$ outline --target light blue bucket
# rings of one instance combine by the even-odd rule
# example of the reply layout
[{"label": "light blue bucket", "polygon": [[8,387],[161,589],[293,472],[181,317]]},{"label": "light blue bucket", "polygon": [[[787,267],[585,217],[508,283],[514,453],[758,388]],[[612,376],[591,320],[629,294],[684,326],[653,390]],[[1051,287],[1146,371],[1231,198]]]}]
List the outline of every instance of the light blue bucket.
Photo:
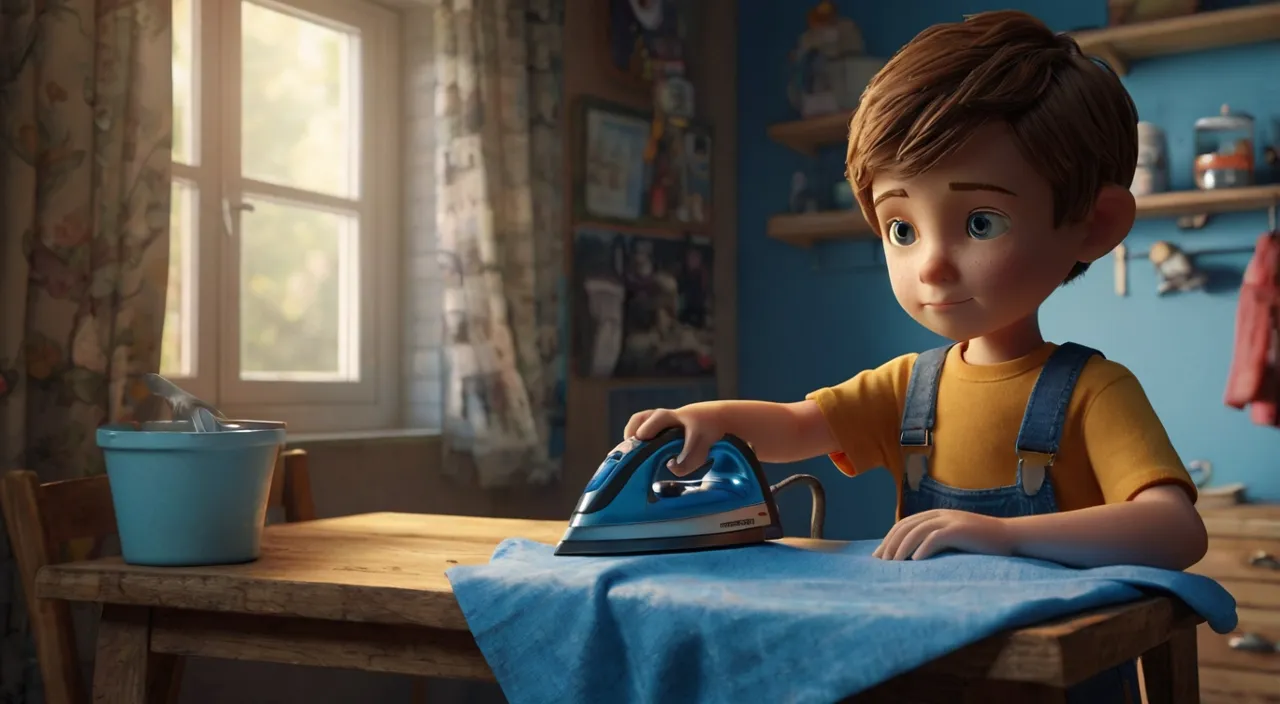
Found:
[{"label": "light blue bucket", "polygon": [[235,420],[243,429],[201,433],[193,432],[190,422],[145,422],[140,428],[130,425],[107,425],[97,429],[97,444],[103,451],[116,515],[123,559],[132,565],[183,566],[242,563],[258,559],[273,471],[286,437],[285,423]]}]

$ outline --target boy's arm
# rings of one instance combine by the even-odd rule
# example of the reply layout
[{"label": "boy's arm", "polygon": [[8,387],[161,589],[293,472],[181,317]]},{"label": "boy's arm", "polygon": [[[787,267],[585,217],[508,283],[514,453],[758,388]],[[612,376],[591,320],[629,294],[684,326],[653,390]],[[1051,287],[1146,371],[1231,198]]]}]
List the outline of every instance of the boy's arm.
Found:
[{"label": "boy's arm", "polygon": [[811,400],[789,403],[737,400],[694,403],[675,410],[660,409],[636,415],[628,425],[625,434],[648,440],[667,427],[680,426],[685,428],[685,448],[673,469],[677,474],[695,469],[703,463],[711,445],[726,434],[733,434],[750,443],[756,455],[762,462],[787,463],[824,455],[836,451],[838,447],[818,404]]},{"label": "boy's arm", "polygon": [[1181,571],[1197,563],[1206,552],[1207,540],[1202,521],[1182,488],[1166,484],[1145,489],[1130,501],[1056,513],[1007,519],[954,510],[934,510],[916,514],[895,524],[873,555],[887,559],[925,559],[948,549],[973,553],[1032,557],[1084,568],[1121,564],[1140,565]]},{"label": "boy's arm", "polygon": [[710,402],[714,404],[724,404],[721,411],[727,432],[748,440],[760,461],[770,463],[789,463],[826,455],[838,450],[839,446],[834,438],[818,404],[811,399],[792,403],[772,403],[752,401],[732,401]]},{"label": "boy's arm", "polygon": [[1012,519],[1008,521],[1014,553],[1081,567],[1089,567],[1119,564],[1143,565],[1174,570],[1183,570],[1197,563],[1204,555],[1207,548],[1207,538],[1204,523],[1182,487],[1165,484],[1144,489],[1130,501],[1065,512]]},{"label": "boy's arm", "polygon": [[1202,519],[1192,504],[1196,489],[1136,378],[1127,374],[1101,390],[1085,412],[1082,428],[1089,459],[1107,504],[1052,514],[1003,519],[950,511],[932,511],[913,516],[894,526],[878,553],[883,557],[923,559],[948,548],[970,552],[1023,555],[1080,567],[1128,564],[1182,570],[1201,560],[1207,548],[1207,538]]},{"label": "boy's arm", "polygon": [[1127,372],[1099,391],[1087,408],[1081,423],[1089,460],[1108,504],[1055,515],[1010,520],[1018,553],[1083,566],[1134,564],[1182,570],[1201,560],[1208,546],[1203,520],[1193,505],[1196,489],[1142,387],[1133,375]]},{"label": "boy's arm", "polygon": [[624,431],[625,436],[648,440],[667,427],[684,427],[686,437],[682,454],[669,468],[680,477],[697,469],[704,462],[710,446],[728,432],[750,443],[759,460],[769,463],[787,463],[828,455],[847,473],[883,465],[889,444],[896,448],[899,410],[899,390],[905,388],[915,354],[900,356],[874,369],[864,370],[843,383],[814,391],[803,401],[791,403],[734,400],[697,403],[678,408],[644,411],[633,416]]}]

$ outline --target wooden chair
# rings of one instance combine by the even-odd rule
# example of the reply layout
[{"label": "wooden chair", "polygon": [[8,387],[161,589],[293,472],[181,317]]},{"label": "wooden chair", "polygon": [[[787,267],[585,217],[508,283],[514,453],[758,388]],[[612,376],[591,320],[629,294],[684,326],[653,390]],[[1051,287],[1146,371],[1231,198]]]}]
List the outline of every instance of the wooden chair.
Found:
[{"label": "wooden chair", "polygon": [[[104,538],[117,534],[116,521],[107,476],[99,476],[40,484],[36,474],[28,470],[13,470],[0,479],[0,503],[20,576],[48,704],[86,704],[89,700],[80,669],[70,605],[62,600],[34,599],[36,574],[42,566],[66,560],[65,548],[73,541]],[[284,450],[274,473],[269,504],[283,509],[286,522],[314,520],[315,516],[305,449]],[[176,702],[180,686],[182,662],[178,657],[156,654],[148,672],[160,704]]]}]

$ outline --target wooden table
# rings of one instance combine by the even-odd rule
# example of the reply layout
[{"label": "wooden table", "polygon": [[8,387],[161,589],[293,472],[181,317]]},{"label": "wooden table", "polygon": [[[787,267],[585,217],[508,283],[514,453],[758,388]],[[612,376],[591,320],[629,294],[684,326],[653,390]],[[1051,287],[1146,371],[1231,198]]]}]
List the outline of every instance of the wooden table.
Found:
[{"label": "wooden table", "polygon": [[[94,701],[103,704],[141,704],[146,699],[148,664],[173,655],[249,660],[449,678],[492,680],[492,674],[471,636],[444,572],[453,565],[485,563],[500,540],[514,535],[553,544],[563,533],[564,522],[381,513],[272,526],[265,531],[262,559],[250,564],[192,568],[151,568],[126,565],[117,558],[52,565],[41,570],[36,581],[39,597],[103,603],[94,677]],[[965,648],[855,698],[858,702],[1062,701],[1061,689],[1109,666],[1142,655],[1149,682],[1146,693],[1151,704],[1198,702],[1195,626],[1201,621],[1173,599],[1154,598],[1084,616],[1002,635]],[[821,551],[835,543],[787,539],[787,543]]]}]

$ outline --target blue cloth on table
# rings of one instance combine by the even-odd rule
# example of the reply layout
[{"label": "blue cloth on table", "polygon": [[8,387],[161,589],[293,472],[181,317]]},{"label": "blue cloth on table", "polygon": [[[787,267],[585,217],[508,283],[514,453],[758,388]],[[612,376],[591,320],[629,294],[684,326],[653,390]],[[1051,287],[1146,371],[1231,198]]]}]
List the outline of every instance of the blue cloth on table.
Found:
[{"label": "blue cloth on table", "polygon": [[520,538],[501,542],[488,564],[455,567],[446,572],[474,637],[510,703],[549,702],[715,702],[746,701],[833,702],[995,633],[1136,599],[1152,591],[1178,596],[1222,634],[1236,625],[1235,600],[1217,582],[1199,575],[1133,566],[1075,569],[1040,560],[948,553],[923,561],[889,562],[870,557],[879,541],[856,541],[818,550],[771,543],[725,550],[616,557],[556,557],[551,546]]}]

